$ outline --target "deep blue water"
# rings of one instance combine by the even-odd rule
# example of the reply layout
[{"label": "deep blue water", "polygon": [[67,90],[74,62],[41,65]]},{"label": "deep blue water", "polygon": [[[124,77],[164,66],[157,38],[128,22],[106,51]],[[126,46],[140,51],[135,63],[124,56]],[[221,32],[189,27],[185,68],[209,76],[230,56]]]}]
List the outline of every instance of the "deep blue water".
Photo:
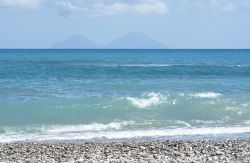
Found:
[{"label": "deep blue water", "polygon": [[108,139],[175,136],[221,134],[244,134],[250,132],[250,50],[0,50],[0,141],[4,142],[29,140],[74,139],[94,140],[102,138]]}]

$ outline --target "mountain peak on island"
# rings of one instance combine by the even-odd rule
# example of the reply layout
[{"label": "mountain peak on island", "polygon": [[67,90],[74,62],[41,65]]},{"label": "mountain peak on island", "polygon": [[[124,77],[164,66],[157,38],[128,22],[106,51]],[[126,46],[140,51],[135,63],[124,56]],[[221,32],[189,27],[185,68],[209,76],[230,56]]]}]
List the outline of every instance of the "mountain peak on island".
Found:
[{"label": "mountain peak on island", "polygon": [[115,40],[108,45],[108,48],[121,49],[162,49],[167,48],[166,46],[152,39],[146,35],[141,33],[135,32],[131,32],[126,35]]},{"label": "mountain peak on island", "polygon": [[90,49],[99,48],[99,45],[98,45],[92,41],[79,34],[76,34],[72,36],[67,39],[62,41],[55,44],[52,48],[59,49]]},{"label": "mountain peak on island", "polygon": [[166,46],[160,43],[141,33],[135,32],[131,32],[126,35],[115,40],[109,44],[105,45],[100,45],[90,40],[79,34],[74,35],[65,40],[62,41],[55,44],[52,48],[57,49],[102,49],[100,48],[109,49],[163,49],[167,48]]}]

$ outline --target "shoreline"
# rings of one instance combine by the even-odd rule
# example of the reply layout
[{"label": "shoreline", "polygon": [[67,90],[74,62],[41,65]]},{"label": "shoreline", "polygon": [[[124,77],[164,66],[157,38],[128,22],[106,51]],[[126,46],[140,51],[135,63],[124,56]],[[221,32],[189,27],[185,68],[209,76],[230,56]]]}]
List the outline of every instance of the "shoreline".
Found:
[{"label": "shoreline", "polygon": [[12,133],[0,133],[0,143],[30,142],[34,142],[63,143],[68,142],[72,143],[85,142],[119,142],[142,141],[163,141],[167,140],[172,141],[197,141],[208,140],[212,141],[235,140],[250,140],[250,127],[246,126],[236,126],[232,127],[214,127],[194,128],[196,127],[188,128],[160,129],[130,130],[110,130],[97,131],[93,130],[89,131],[81,131],[80,129],[74,130],[63,130],[48,132],[27,133],[17,132],[18,130]]},{"label": "shoreline", "polygon": [[174,141],[166,140],[161,140],[159,141],[137,141],[115,142],[83,142],[79,141],[74,143],[70,142],[56,142],[52,143],[48,142],[29,142],[7,143],[0,143],[0,162],[41,162],[106,162],[104,161],[113,162],[161,162],[165,161],[180,162],[189,162],[193,161],[198,162],[250,162],[250,140],[199,140],[195,141],[183,140]]}]

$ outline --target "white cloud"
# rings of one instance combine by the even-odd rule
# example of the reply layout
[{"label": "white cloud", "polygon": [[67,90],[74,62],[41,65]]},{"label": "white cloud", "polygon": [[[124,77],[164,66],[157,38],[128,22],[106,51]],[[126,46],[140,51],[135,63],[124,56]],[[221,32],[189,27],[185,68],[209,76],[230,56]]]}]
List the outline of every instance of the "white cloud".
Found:
[{"label": "white cloud", "polygon": [[59,11],[61,15],[73,18],[85,17],[86,16],[95,17],[115,15],[124,14],[135,14],[139,15],[154,14],[165,14],[168,12],[168,8],[170,5],[172,10],[176,10],[202,12],[209,12],[213,13],[224,12],[231,12],[242,9],[250,8],[250,0],[188,0],[0,0],[0,8],[6,8],[11,10],[22,9],[35,9],[41,7],[45,8],[49,7]]},{"label": "white cloud", "polygon": [[124,13],[143,14],[164,14],[168,12],[168,7],[163,1],[159,0],[143,0],[145,1],[140,0],[140,1],[136,0],[132,3],[125,2],[119,1],[114,1],[110,3],[105,3],[102,1],[94,1],[85,3],[82,1],[73,1],[75,2],[68,0],[61,0],[57,3],[61,12],[61,13],[74,18],[78,16],[100,16],[115,15]]},{"label": "white cloud", "polygon": [[40,3],[40,0],[0,0],[0,7],[9,8],[17,8],[15,9],[20,8],[31,9],[39,7]]},{"label": "white cloud", "polygon": [[205,10],[213,13],[222,12],[231,12],[237,10],[238,7],[239,9],[239,3],[244,0],[239,0],[238,2],[231,0],[182,0],[186,2],[185,4],[189,4],[186,7],[189,9],[196,11],[197,11]]},{"label": "white cloud", "polygon": [[231,0],[210,0],[210,5],[215,9],[226,12],[230,12],[236,10],[236,5],[231,2],[229,1]]},{"label": "white cloud", "polygon": [[231,3],[227,4],[221,7],[221,8],[223,11],[228,12],[235,11],[236,10],[236,6]]}]

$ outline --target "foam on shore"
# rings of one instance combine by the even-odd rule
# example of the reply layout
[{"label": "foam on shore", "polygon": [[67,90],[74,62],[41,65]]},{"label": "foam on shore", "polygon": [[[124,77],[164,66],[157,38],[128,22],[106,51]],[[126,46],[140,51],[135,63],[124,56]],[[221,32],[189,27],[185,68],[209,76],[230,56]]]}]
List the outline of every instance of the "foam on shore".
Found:
[{"label": "foam on shore", "polygon": [[44,133],[33,133],[27,134],[19,133],[21,134],[15,133],[17,134],[10,133],[0,134],[0,142],[2,143],[22,141],[33,141],[62,140],[82,140],[89,141],[102,139],[105,140],[130,139],[137,139],[150,137],[151,138],[163,137],[184,136],[193,136],[212,135],[235,134],[239,134],[250,133],[250,127],[215,127],[193,128],[189,127],[185,128],[167,129],[154,129],[136,130],[114,131],[83,131],[85,132],[79,131],[75,131],[73,132],[67,128],[63,129],[62,126],[59,130],[57,129]]}]

